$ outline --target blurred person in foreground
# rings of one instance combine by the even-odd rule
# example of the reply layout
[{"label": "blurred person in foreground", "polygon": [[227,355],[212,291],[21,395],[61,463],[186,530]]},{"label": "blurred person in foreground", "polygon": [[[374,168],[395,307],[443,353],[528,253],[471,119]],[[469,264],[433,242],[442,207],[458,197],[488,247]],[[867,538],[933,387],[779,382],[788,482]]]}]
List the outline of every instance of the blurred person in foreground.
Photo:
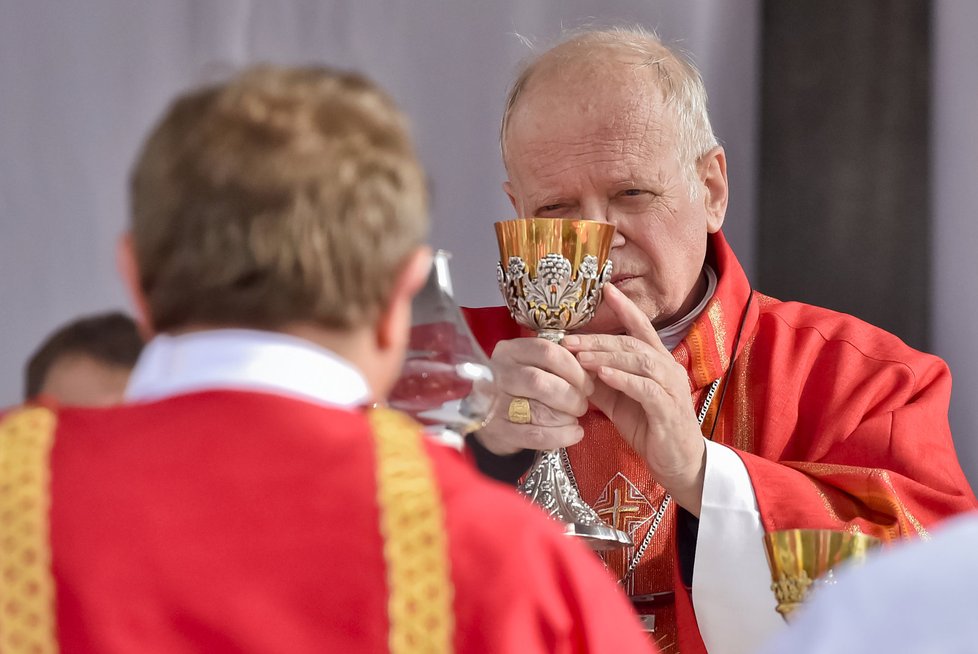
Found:
[{"label": "blurred person in foreground", "polygon": [[978,513],[948,520],[934,532],[932,539],[902,544],[859,566],[842,571],[834,585],[820,587],[792,618],[789,628],[775,637],[763,650],[763,654],[863,654],[870,651],[880,651],[889,654],[973,654],[978,651],[978,597],[975,593],[978,571]]},{"label": "blurred person in foreground", "polygon": [[144,652],[492,652],[648,652],[650,647],[627,603],[591,553],[568,541],[550,521],[467,466],[456,452],[426,443],[419,427],[399,413],[362,408],[383,398],[398,376],[407,341],[413,298],[430,269],[426,184],[402,115],[387,96],[362,77],[320,69],[257,68],[226,82],[179,97],[146,141],[131,177],[131,226],[121,246],[122,273],[153,337],[131,376],[124,405],[107,409],[26,409],[8,414],[0,427],[0,532],[14,536],[0,539],[0,651]]},{"label": "blurred person in foreground", "polygon": [[728,202],[727,159],[710,126],[705,89],[699,72],[683,57],[640,28],[577,33],[529,62],[511,88],[502,122],[501,146],[508,179],[504,185],[518,217],[564,217],[606,221],[618,227],[611,253],[613,276],[596,315],[584,331],[556,345],[518,328],[503,307],[469,310],[470,325],[492,358],[504,396],[495,418],[471,440],[481,468],[497,479],[515,481],[529,467],[534,450],[566,447],[570,467],[584,498],[609,524],[632,535],[635,546],[605,557],[640,613],[653,616],[656,642],[664,649],[676,642],[682,654],[750,652],[780,626],[761,537],[767,531],[802,527],[861,531],[889,541],[925,535],[934,522],[977,505],[955,455],[947,415],[952,378],[940,359],[911,349],[894,336],[850,316],[799,303],[782,302],[753,290],[721,230]]},{"label": "blurred person in foreground", "polygon": [[43,341],[30,357],[25,369],[25,400],[43,402],[48,398],[62,405],[85,406],[109,406],[122,402],[128,379],[143,347],[143,339],[134,320],[122,312],[107,312],[80,317],[60,327]]}]

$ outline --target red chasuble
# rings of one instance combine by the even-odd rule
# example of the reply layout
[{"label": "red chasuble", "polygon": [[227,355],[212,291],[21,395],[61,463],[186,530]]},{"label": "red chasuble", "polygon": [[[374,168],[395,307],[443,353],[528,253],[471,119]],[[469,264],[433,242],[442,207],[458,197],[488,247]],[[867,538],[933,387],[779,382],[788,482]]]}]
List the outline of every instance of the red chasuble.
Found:
[{"label": "red chasuble", "polygon": [[[698,411],[708,387],[717,379],[723,380],[703,424],[704,435],[730,447],[742,458],[750,475],[765,530],[816,528],[859,531],[888,540],[924,536],[931,525],[947,516],[974,508],[977,502],[957,462],[947,417],[951,380],[947,366],[936,357],[911,349],[896,337],[851,316],[808,305],[777,300],[752,291],[740,265],[721,234],[711,236],[708,261],[719,277],[716,292],[673,355],[688,371],[692,402]],[[664,495],[642,461],[625,443],[605,415],[593,410],[582,418],[585,439],[567,451],[583,497],[611,524],[632,534],[636,544],[645,540]],[[630,596],[675,592],[674,601],[658,601],[655,641],[666,651],[676,640],[682,654],[705,651],[693,615],[689,589],[682,588],[676,566],[674,504],[665,514],[633,576],[624,583]],[[505,307],[466,310],[470,326],[488,353],[498,341],[526,335],[509,317]],[[636,550],[631,549],[605,557],[609,568],[621,578]]]},{"label": "red chasuble", "polygon": [[416,426],[397,413],[379,422],[375,414],[340,410],[269,394],[234,391],[207,391],[110,409],[32,409],[14,412],[0,423],[0,573],[0,599],[15,610],[0,615],[0,650],[6,652],[207,652],[612,652],[650,651],[628,605],[591,553],[566,539],[557,527],[505,487],[483,480],[456,452],[424,442]]}]

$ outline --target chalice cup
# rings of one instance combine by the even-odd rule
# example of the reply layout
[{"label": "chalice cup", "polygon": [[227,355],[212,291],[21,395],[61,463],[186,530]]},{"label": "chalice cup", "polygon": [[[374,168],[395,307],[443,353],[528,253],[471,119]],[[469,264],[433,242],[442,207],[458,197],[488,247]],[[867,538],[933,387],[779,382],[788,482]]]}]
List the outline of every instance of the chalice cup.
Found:
[{"label": "chalice cup", "polygon": [[[512,316],[517,323],[536,332],[537,336],[559,344],[566,332],[581,328],[592,318],[601,300],[603,286],[610,280],[612,267],[609,255],[615,230],[613,225],[595,221],[545,218],[528,218],[497,222],[495,227],[500,253],[497,276],[501,292]],[[565,523],[567,534],[580,538],[595,550],[610,550],[634,545],[627,533],[606,524],[581,497],[564,449],[540,451],[519,490],[554,518]]]},{"label": "chalice cup", "polygon": [[881,544],[880,540],[867,534],[823,529],[788,529],[765,534],[765,546],[772,577],[771,588],[777,600],[776,610],[788,621],[793,612],[821,588],[835,583],[834,570],[840,564],[861,564],[869,553]]}]

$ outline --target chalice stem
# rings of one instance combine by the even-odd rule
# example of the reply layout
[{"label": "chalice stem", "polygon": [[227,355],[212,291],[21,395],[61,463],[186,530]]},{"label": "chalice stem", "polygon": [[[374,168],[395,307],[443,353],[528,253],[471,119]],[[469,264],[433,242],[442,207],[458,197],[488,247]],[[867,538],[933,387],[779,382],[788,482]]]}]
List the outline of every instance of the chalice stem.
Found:
[{"label": "chalice stem", "polygon": [[543,329],[537,333],[537,337],[559,344],[562,340],[566,333],[564,330],[552,329]]},{"label": "chalice stem", "polygon": [[604,523],[593,508],[584,502],[564,467],[561,450],[544,450],[538,452],[536,459],[519,490],[553,518],[564,523],[568,534],[582,539],[594,550],[607,550],[633,546],[633,541],[628,534]]}]

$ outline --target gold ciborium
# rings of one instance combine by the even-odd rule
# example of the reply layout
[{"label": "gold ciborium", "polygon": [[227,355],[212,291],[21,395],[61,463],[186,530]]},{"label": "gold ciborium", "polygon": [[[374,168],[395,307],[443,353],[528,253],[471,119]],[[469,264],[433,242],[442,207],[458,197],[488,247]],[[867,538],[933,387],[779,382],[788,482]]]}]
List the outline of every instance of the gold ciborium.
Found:
[{"label": "gold ciborium", "polygon": [[765,546],[772,577],[772,588],[777,600],[776,610],[787,620],[792,612],[797,609],[817,587],[834,584],[833,568],[844,562],[857,563],[864,561],[868,553],[881,544],[879,539],[865,534],[821,529],[789,529],[765,534]]},{"label": "gold ciborium", "polygon": [[[584,326],[593,316],[602,296],[602,289],[611,277],[610,252],[615,226],[594,221],[544,218],[529,218],[499,222],[495,226],[500,253],[497,276],[501,292],[514,320],[552,342],[559,343],[567,332]],[[594,549],[605,550],[631,546],[633,541],[627,534],[604,523],[594,510],[582,500],[563,450],[540,451],[519,490],[554,518],[564,523],[568,534],[582,538]]]}]

